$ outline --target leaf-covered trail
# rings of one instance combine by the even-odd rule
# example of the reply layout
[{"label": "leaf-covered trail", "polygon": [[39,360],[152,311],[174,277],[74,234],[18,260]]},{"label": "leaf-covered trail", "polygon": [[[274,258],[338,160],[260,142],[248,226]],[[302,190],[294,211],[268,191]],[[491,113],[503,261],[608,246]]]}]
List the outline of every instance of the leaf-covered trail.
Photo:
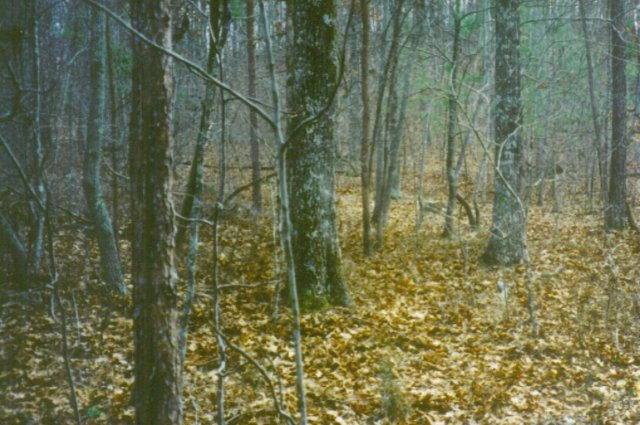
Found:
[{"label": "leaf-covered trail", "polygon": [[[447,241],[440,237],[442,216],[427,216],[416,238],[414,201],[407,198],[394,203],[382,253],[367,259],[360,254],[360,203],[357,189],[341,191],[339,205],[345,275],[351,288],[354,306],[307,313],[303,319],[304,351],[311,424],[384,424],[391,405],[407,415],[397,423],[417,424],[442,423],[533,424],[640,423],[640,301],[640,271],[637,266],[640,239],[632,235],[611,237],[605,250],[598,217],[567,211],[556,224],[555,216],[543,209],[532,208],[529,223],[530,247],[541,337],[531,338],[526,303],[524,267],[497,269],[478,264],[487,233],[472,233],[463,224],[457,237]],[[278,321],[273,319],[276,275],[272,229],[267,216],[256,225],[252,219],[233,218],[226,222],[222,239],[221,276],[224,283],[259,284],[256,288],[234,288],[223,293],[223,319],[226,336],[263,364],[289,409],[295,412],[294,368],[288,309],[280,305]],[[0,416],[6,424],[39,423],[66,423],[70,415],[60,352],[59,324],[49,317],[45,294],[43,304],[7,300],[0,311],[1,375]],[[104,313],[95,290],[76,290],[80,320],[70,330],[78,396],[88,424],[134,423],[130,397],[132,381],[131,320],[120,311],[114,314],[101,342],[99,332]],[[200,289],[191,322],[185,379],[185,423],[213,424],[215,411],[217,351],[210,321],[210,247],[204,234]],[[259,373],[236,352],[231,352],[226,380],[227,413],[233,424],[276,424],[269,390]],[[64,270],[71,284],[85,273],[80,253],[65,259]],[[497,286],[499,280],[509,284],[508,314]],[[61,241],[59,249],[79,250],[72,237]],[[483,217],[489,217],[489,205],[483,211]]]}]

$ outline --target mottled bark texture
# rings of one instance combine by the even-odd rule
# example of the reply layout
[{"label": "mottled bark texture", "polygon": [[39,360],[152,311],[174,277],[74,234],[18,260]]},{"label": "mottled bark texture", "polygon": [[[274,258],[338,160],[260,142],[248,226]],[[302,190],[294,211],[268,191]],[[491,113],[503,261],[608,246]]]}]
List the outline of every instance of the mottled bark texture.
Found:
[{"label": "mottled bark texture", "polygon": [[526,216],[519,199],[523,150],[523,144],[521,139],[522,125],[522,111],[520,95],[519,21],[519,0],[496,0],[495,15],[496,33],[495,92],[495,113],[494,120],[495,142],[495,158],[494,197],[492,223],[488,246],[482,258],[486,263],[504,265],[519,263],[523,258],[526,241]]},{"label": "mottled bark texture", "polygon": [[611,30],[611,97],[612,101],[611,122],[611,154],[609,180],[608,200],[605,210],[605,226],[607,230],[622,230],[625,226],[626,220],[626,153],[627,149],[626,132],[626,86],[625,63],[626,59],[625,42],[623,38],[625,13],[624,0],[610,0],[610,15],[612,23]]},{"label": "mottled bark texture", "polygon": [[93,9],[91,19],[91,33],[89,51],[89,71],[90,83],[89,106],[83,176],[83,187],[89,215],[92,221],[100,253],[100,260],[102,275],[106,283],[111,287],[116,288],[122,293],[126,292],[118,250],[111,220],[104,198],[100,174],[100,170],[102,155],[102,143],[105,133],[105,127],[104,123],[106,102],[106,65],[105,34],[106,22],[104,13]]},{"label": "mottled bark texture", "polygon": [[294,134],[294,130],[302,120],[320,113],[327,106],[336,83],[335,43],[337,26],[335,0],[303,0],[290,3],[293,26],[293,41],[290,54],[295,64],[289,76],[289,108],[293,113],[289,121],[289,146],[287,156],[288,178],[292,220],[294,232],[293,241],[295,268],[301,305],[307,308],[320,308],[328,304],[346,304],[348,300],[347,290],[341,274],[341,254],[336,227],[335,173],[336,151],[333,137],[334,115],[332,110],[323,113]]},{"label": "mottled bark texture", "polygon": [[[182,392],[177,329],[177,307],[176,274],[174,263],[174,225],[171,192],[172,149],[171,108],[173,86],[170,58],[137,39],[133,39],[134,52],[130,141],[131,213],[133,230],[132,253],[132,271],[134,306],[134,370],[135,378],[133,399],[137,424],[174,425],[182,423]],[[135,28],[163,47],[171,50],[171,17],[169,0],[139,0],[131,2],[132,22]]]}]

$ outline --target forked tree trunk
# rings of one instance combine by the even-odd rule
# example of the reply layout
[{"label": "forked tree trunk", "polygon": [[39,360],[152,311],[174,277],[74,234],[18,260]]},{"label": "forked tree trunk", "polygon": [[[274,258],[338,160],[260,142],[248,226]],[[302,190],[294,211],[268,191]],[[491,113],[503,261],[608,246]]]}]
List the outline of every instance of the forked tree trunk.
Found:
[{"label": "forked tree trunk", "polygon": [[[178,425],[182,423],[182,385],[177,327],[177,304],[176,271],[174,263],[174,224],[171,194],[172,151],[171,104],[173,85],[170,58],[136,38],[133,43],[134,51],[130,140],[131,212],[133,230],[132,253],[132,279],[134,287],[134,383],[133,402],[136,412],[136,423],[140,425]],[[141,0],[131,2],[132,23],[136,29],[164,48],[171,49],[171,13],[169,0]]]},{"label": "forked tree trunk", "polygon": [[[372,221],[376,227],[376,249],[382,249],[385,227],[389,208],[391,188],[389,176],[393,173],[393,162],[390,158],[399,151],[399,144],[387,139],[396,124],[397,93],[395,87],[397,80],[397,68],[400,43],[402,7],[404,1],[400,0],[394,7],[392,17],[392,33],[391,44],[384,65],[382,80],[379,85],[373,134],[373,149],[377,148],[376,157],[375,200],[372,216]],[[388,85],[388,101],[385,127],[383,131],[382,120],[383,100]]]}]

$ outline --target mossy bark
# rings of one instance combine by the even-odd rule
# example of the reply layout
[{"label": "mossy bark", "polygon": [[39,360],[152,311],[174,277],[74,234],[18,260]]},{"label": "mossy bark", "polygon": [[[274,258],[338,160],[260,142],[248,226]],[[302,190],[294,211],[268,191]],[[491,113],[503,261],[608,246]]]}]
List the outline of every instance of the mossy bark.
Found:
[{"label": "mossy bark", "polygon": [[[304,0],[290,3],[293,26],[293,41],[290,52],[296,63],[289,76],[289,108],[293,113],[289,122],[289,144],[287,156],[288,178],[293,230],[294,261],[301,304],[304,308],[321,308],[328,304],[348,304],[348,294],[341,273],[341,254],[336,224],[335,174],[336,152],[333,135],[334,115],[332,108],[326,109],[336,83],[337,69],[335,61],[336,17],[336,6],[333,0],[312,1]],[[299,131],[295,131],[301,121],[315,115],[319,115]]]},{"label": "mossy bark", "polygon": [[495,114],[494,118],[495,140],[495,152],[494,199],[491,232],[488,245],[482,259],[489,264],[507,265],[523,261],[526,244],[526,216],[520,200],[521,163],[523,154],[522,131],[522,110],[520,93],[519,20],[519,0],[497,0],[495,9],[496,35],[495,92]]}]

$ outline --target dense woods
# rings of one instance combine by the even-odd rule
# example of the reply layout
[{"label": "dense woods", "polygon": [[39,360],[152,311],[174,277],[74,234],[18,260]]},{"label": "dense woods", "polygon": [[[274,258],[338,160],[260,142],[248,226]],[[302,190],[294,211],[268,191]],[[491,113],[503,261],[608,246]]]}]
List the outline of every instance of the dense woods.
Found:
[{"label": "dense woods", "polygon": [[184,0],[0,0],[0,424],[442,424],[446,423],[631,424],[640,422],[640,177],[640,5],[629,0]]}]

